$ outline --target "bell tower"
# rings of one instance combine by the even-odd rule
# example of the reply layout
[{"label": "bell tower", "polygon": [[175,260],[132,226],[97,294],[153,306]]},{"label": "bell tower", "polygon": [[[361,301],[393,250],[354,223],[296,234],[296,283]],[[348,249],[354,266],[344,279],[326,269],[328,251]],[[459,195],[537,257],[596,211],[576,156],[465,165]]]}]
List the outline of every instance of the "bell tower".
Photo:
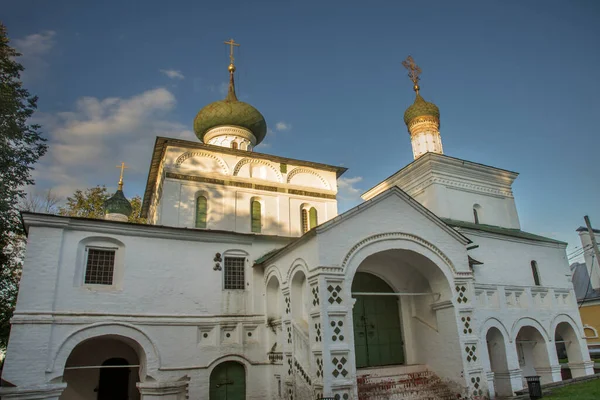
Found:
[{"label": "bell tower", "polygon": [[408,56],[402,64],[409,71],[408,75],[413,83],[413,88],[416,93],[416,97],[414,103],[408,107],[404,114],[404,121],[410,134],[414,158],[415,160],[428,152],[443,154],[443,150],[440,132],[439,133],[440,121],[440,113],[438,108],[435,104],[425,101],[420,94],[420,87],[418,83],[420,79],[421,69],[414,61],[412,57]]}]

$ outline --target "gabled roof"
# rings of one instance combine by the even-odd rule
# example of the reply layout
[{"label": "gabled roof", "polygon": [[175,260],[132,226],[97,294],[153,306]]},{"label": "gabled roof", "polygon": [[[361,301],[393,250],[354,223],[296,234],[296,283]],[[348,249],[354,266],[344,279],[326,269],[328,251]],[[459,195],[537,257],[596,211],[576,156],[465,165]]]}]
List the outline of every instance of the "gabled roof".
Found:
[{"label": "gabled roof", "polygon": [[418,212],[419,212],[464,245],[472,243],[470,239],[451,227],[429,210],[398,187],[394,186],[385,191],[326,222],[312,229],[299,238],[280,249],[267,254],[255,261],[255,265],[263,265],[290,251],[310,238],[314,236],[327,231],[367,209],[372,207],[391,196],[395,196],[399,197],[414,208]]},{"label": "gabled roof", "polygon": [[334,172],[335,172],[338,179],[348,168],[289,158],[237,149],[235,149],[179,139],[163,137],[158,136],[156,139],[151,160],[142,206],[141,213],[143,217],[147,217],[149,207],[152,195],[153,189],[156,183],[160,163],[168,146],[175,146],[193,149],[201,149],[209,151],[246,157],[250,155],[254,158],[277,162],[302,166]]},{"label": "gabled roof", "polygon": [[491,225],[481,224],[477,224],[470,222],[442,218],[447,224],[453,227],[470,229],[507,236],[543,242],[562,244],[566,245],[568,243],[554,239],[526,232],[516,229],[507,228]]}]

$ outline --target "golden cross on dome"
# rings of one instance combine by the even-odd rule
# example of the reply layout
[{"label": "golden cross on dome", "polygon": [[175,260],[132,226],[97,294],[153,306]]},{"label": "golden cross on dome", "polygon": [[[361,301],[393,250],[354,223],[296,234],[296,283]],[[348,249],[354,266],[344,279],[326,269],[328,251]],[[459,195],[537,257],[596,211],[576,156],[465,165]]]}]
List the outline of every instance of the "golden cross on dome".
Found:
[{"label": "golden cross on dome", "polygon": [[123,188],[123,179],[124,169],[129,168],[124,164],[126,163],[122,162],[121,165],[116,166],[116,168],[120,168],[120,177],[118,185],[118,190],[122,190]]},{"label": "golden cross on dome", "polygon": [[235,43],[234,39],[230,39],[229,41],[225,41],[224,44],[228,44],[230,47],[230,62],[233,66],[234,62],[234,47],[239,47],[240,45],[239,43]]},{"label": "golden cross on dome", "polygon": [[408,71],[408,75],[414,85],[414,89],[418,94],[419,88],[418,81],[420,80],[421,68],[415,63],[413,58],[409,55],[406,60],[401,63]]}]

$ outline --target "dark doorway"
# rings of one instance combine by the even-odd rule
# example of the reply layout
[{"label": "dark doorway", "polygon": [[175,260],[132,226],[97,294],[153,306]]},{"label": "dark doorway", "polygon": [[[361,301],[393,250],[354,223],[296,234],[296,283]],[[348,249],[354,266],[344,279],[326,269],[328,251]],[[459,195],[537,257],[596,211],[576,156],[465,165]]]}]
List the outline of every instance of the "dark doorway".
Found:
[{"label": "dark doorway", "polygon": [[111,358],[102,363],[102,367],[100,371],[97,400],[128,400],[129,396],[129,381],[130,367],[124,367],[121,368],[116,366],[130,365],[126,359],[120,358]]}]

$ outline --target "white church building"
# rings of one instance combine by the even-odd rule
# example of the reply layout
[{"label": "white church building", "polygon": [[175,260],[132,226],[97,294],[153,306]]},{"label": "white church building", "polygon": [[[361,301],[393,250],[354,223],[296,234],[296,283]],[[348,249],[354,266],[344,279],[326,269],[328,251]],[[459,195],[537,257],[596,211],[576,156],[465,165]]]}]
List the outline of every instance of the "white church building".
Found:
[{"label": "white church building", "polygon": [[116,194],[106,203],[106,219],[100,220],[31,213],[21,214],[29,240],[0,390],[1,399],[121,400],[246,399],[458,399],[479,399],[509,396],[524,387],[526,376],[539,375],[543,383],[562,380],[556,341],[565,344],[571,376],[592,375],[593,371],[574,294],[564,243],[522,231],[512,189],[515,172],[443,155],[438,107],[420,97],[419,70],[410,57],[406,63],[417,97],[404,114],[414,153],[414,161],[363,194],[364,202],[340,215],[336,207],[337,180],[346,168],[252,152],[267,134],[266,122],[258,110],[236,98],[232,57],[228,97],[203,107],[193,123],[199,142],[158,137],[152,153],[143,206],[148,225],[126,223],[131,210],[120,185]]}]

